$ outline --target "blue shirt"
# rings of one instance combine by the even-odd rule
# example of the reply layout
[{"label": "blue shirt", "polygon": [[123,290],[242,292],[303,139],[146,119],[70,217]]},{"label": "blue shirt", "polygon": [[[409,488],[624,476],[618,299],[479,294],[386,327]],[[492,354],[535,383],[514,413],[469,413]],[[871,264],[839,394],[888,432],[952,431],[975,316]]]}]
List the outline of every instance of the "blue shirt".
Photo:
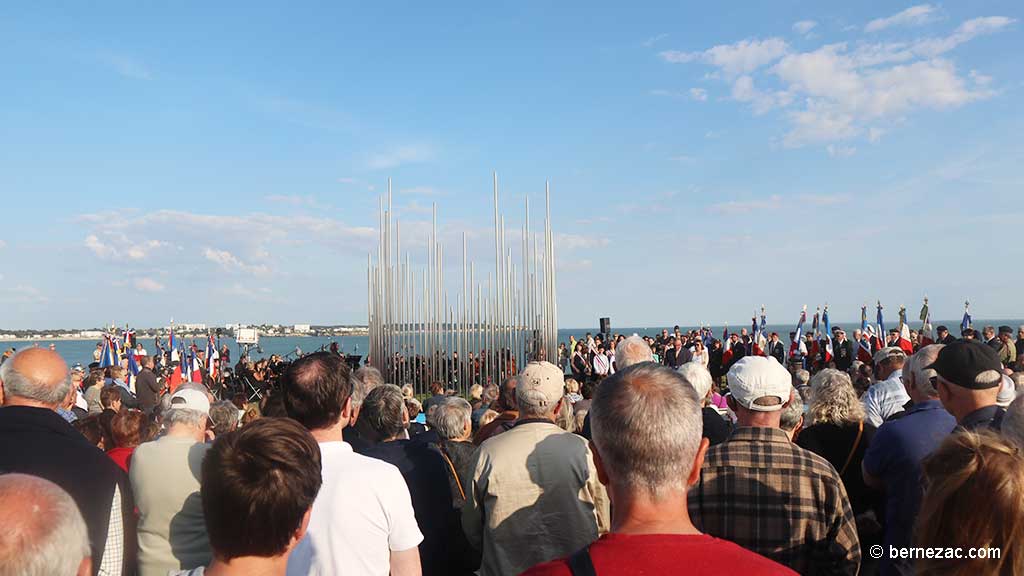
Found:
[{"label": "blue shirt", "polygon": [[[920,482],[921,464],[924,458],[934,451],[956,426],[956,420],[937,399],[917,403],[901,418],[884,423],[876,433],[864,457],[863,468],[870,475],[880,479],[885,483],[886,499],[886,530],[884,542],[886,546],[910,546],[913,527],[922,497],[922,490]],[[910,574],[909,570],[898,570],[885,555],[880,562],[881,574]]]}]

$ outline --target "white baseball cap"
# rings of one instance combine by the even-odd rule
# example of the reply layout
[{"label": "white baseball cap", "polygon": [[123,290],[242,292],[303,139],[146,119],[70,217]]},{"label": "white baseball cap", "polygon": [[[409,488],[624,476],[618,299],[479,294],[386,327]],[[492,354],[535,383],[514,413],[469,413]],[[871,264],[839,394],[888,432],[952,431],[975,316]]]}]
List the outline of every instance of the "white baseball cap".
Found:
[{"label": "white baseball cap", "polygon": [[[784,404],[790,400],[792,388],[792,378],[788,371],[773,358],[757,356],[745,356],[734,364],[727,374],[727,378],[730,388],[730,394],[742,407],[755,411],[769,412],[781,410]],[[777,405],[758,405],[755,401],[765,397],[775,397],[780,400]]]},{"label": "white baseball cap", "polygon": [[517,386],[517,394],[533,391],[540,391],[546,399],[546,406],[554,406],[564,395],[564,372],[552,363],[545,361],[531,361],[521,372]]},{"label": "white baseball cap", "polygon": [[205,415],[209,416],[210,403],[206,394],[198,390],[186,388],[177,391],[170,397],[170,409],[181,408],[189,409],[197,411]]}]

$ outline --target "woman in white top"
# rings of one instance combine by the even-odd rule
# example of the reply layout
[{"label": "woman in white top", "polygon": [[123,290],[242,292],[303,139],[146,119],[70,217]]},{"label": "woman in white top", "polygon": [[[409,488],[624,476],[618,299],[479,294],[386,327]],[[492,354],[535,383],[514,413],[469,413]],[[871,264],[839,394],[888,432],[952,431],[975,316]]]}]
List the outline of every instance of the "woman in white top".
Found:
[{"label": "woman in white top", "polygon": [[706,368],[709,363],[709,355],[702,341],[696,340],[693,347],[691,362],[699,363]]}]

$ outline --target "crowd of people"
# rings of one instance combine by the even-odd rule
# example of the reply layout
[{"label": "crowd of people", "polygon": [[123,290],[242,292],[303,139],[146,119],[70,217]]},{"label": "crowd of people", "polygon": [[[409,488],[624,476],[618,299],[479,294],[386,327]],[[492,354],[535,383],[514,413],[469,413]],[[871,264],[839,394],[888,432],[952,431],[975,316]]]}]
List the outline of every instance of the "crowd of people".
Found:
[{"label": "crowd of people", "polygon": [[[729,334],[724,343],[702,331],[664,331],[658,336],[575,337],[553,363],[536,358],[499,383],[475,384],[463,399],[448,381],[434,382],[425,398],[367,365],[353,370],[341,354],[323,350],[280,365],[276,388],[257,403],[240,396],[220,402],[204,382],[182,382],[172,389],[153,372],[155,358],[143,356],[133,392],[121,366],[72,368],[53,350],[30,348],[8,356],[0,370],[0,575],[156,575],[311,574],[535,576],[613,574],[1024,574],[1024,407],[1021,345],[1005,327],[952,337],[940,329],[939,338],[882,338],[837,329],[825,338],[779,340],[778,334]],[[903,557],[890,551],[907,549],[998,548],[998,558]]]}]

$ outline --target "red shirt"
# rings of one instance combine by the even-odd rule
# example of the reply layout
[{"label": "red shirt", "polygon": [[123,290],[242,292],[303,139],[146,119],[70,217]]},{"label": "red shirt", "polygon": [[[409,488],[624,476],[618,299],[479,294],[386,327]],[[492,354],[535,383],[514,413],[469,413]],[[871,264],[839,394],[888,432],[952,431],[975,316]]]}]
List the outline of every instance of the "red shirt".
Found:
[{"label": "red shirt", "polygon": [[[699,574],[707,576],[733,576],[739,574],[763,576],[796,576],[796,572],[784,566],[730,542],[705,535],[674,535],[666,534],[644,535],[613,534],[605,534],[590,546],[591,559],[598,576],[661,576],[675,574]],[[561,559],[535,566],[520,576],[572,576],[566,559]]]},{"label": "red shirt", "polygon": [[129,472],[131,457],[136,447],[118,447],[107,451],[107,455],[122,469],[127,473]]}]

